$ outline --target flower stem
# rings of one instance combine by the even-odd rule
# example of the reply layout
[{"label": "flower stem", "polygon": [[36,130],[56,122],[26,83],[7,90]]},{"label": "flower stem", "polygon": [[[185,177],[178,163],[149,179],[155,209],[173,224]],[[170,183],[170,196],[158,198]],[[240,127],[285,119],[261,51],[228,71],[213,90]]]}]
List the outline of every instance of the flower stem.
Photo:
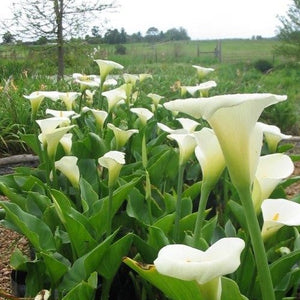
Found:
[{"label": "flower stem", "polygon": [[195,247],[197,247],[198,242],[202,235],[202,230],[203,224],[205,217],[205,210],[210,192],[211,190],[210,186],[206,185],[203,181],[201,187],[201,195],[200,197],[198,209],[196,222],[195,225],[193,241]]},{"label": "flower stem", "polygon": [[177,197],[176,210],[175,219],[174,234],[174,238],[175,242],[179,242],[180,231],[179,222],[181,218],[182,198],[182,193],[183,179],[184,169],[184,165],[180,164],[179,167],[178,177],[177,192]]},{"label": "flower stem", "polygon": [[109,188],[108,203],[107,220],[107,236],[109,236],[111,232],[112,215],[112,209],[113,187],[110,186]]},{"label": "flower stem", "polygon": [[262,299],[267,300],[275,300],[274,290],[269,267],[265,250],[257,217],[255,211],[251,195],[250,188],[238,188],[238,192],[243,206],[248,228],[252,244],[258,272],[258,281],[260,284],[262,295]]}]

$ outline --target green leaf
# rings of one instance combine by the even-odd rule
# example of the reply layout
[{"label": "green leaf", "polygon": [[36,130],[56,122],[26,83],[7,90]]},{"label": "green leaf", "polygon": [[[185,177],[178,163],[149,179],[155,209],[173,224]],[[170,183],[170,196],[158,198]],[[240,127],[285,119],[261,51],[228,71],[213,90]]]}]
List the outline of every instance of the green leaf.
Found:
[{"label": "green leaf", "polygon": [[163,231],[163,230],[157,227],[151,226],[149,228],[149,236],[148,241],[149,245],[158,250],[167,245],[170,244],[170,243],[167,237]]},{"label": "green leaf", "polygon": [[282,275],[285,274],[289,273],[294,265],[299,262],[300,258],[300,250],[297,250],[288,254],[287,254],[280,258],[270,265],[270,270],[274,287],[275,287],[280,284],[280,283],[282,279]]},{"label": "green leaf", "polygon": [[62,299],[63,300],[70,300],[79,299],[90,300],[94,300],[94,296],[96,287],[95,282],[97,282],[97,275],[95,271],[94,273],[92,273],[87,282],[83,281],[78,284],[65,295]]},{"label": "green leaf", "polygon": [[44,250],[48,251],[52,251],[56,249],[54,238],[52,233],[50,229],[43,221],[32,215],[23,211],[19,206],[14,203],[8,202],[2,202],[1,206],[5,209],[7,217],[14,225],[18,227],[21,232],[25,235],[32,244],[39,252]]},{"label": "green leaf", "polygon": [[[94,214],[89,219],[95,230],[97,231],[98,235],[100,235],[104,233],[106,229],[106,220],[107,220],[106,216],[108,209],[108,197],[106,197],[95,203],[95,207],[93,208]],[[115,190],[113,194],[112,205],[112,211],[113,215],[117,212],[129,193],[133,190],[135,185],[137,184],[140,179],[141,178],[135,178],[135,179],[127,183],[124,182],[119,188]],[[97,204],[100,204],[100,209],[99,207],[95,208]]]},{"label": "green leaf", "polygon": [[249,299],[247,298],[240,293],[238,286],[235,281],[225,277],[222,277],[222,291],[221,300],[245,300]]},{"label": "green leaf", "polygon": [[84,255],[77,259],[69,270],[65,275],[62,282],[57,288],[61,291],[69,291],[81,282],[87,280],[91,273],[95,272],[98,268],[104,255],[108,249],[114,238],[117,232],[111,235],[107,238],[101,243],[100,243],[93,249],[88,253]]},{"label": "green leaf", "polygon": [[40,144],[36,134],[21,134],[20,136],[21,140],[25,142],[33,151],[36,155],[39,155],[40,150]]},{"label": "green leaf", "polygon": [[238,221],[242,228],[246,229],[247,228],[246,219],[244,214],[244,210],[242,206],[234,201],[233,200],[229,200],[227,204],[237,221]]},{"label": "green leaf", "polygon": [[83,210],[83,211],[86,215],[91,216],[93,212],[93,206],[99,199],[98,195],[90,184],[91,183],[87,182],[83,177],[82,179],[81,177],[80,182],[81,199]]},{"label": "green leaf", "polygon": [[[147,265],[141,264],[127,257],[122,261],[134,270],[143,278],[159,289],[168,297],[173,300],[210,300],[204,298],[201,294],[199,287],[196,281],[185,281],[167,276],[158,273],[154,265]],[[231,300],[231,297],[226,300]]]},{"label": "green leaf", "polygon": [[122,258],[127,255],[133,240],[133,235],[131,234],[127,234],[127,235],[123,237],[111,245],[107,252],[105,254],[98,268],[98,273],[100,274],[107,279],[112,279],[115,275],[117,272],[119,267],[122,262]]},{"label": "green leaf", "polygon": [[58,282],[68,270],[68,268],[70,264],[61,254],[57,253],[51,253],[41,252],[41,257],[42,257],[49,275],[50,276],[52,285],[56,285]]},{"label": "green leaf", "polygon": [[87,218],[82,214],[72,208],[70,200],[66,196],[60,192],[55,190],[51,190],[52,197],[56,211],[60,218],[60,219],[69,235],[71,243],[76,252],[77,253],[73,253],[78,257],[83,255],[92,249],[97,245],[97,241],[93,237],[92,235],[94,231],[92,226]]},{"label": "green leaf", "polygon": [[18,270],[26,271],[26,263],[30,261],[29,257],[26,256],[20,249],[16,248],[13,252],[10,258],[10,264],[13,269]]}]

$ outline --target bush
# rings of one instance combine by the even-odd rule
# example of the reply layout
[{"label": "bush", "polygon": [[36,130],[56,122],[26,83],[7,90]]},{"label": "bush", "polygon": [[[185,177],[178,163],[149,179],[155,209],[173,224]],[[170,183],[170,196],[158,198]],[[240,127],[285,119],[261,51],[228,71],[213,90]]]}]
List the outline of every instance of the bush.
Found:
[{"label": "bush", "polygon": [[273,64],[267,60],[263,59],[259,59],[261,60],[257,60],[254,64],[255,69],[258,69],[256,70],[263,72],[261,73],[266,73],[271,69],[273,68]]},{"label": "bush", "polygon": [[119,44],[115,46],[115,54],[125,55],[127,52],[127,50],[125,46],[120,44]]}]

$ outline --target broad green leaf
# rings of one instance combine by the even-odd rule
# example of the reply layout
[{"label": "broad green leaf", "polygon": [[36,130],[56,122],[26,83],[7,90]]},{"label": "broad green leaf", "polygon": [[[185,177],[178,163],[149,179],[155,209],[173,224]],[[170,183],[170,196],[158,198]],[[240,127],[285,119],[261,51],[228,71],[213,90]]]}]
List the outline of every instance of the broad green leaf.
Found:
[{"label": "broad green leaf", "polygon": [[55,208],[65,228],[69,235],[71,243],[76,252],[76,256],[79,257],[83,255],[92,249],[97,245],[97,241],[92,236],[94,230],[88,219],[82,214],[77,211],[72,207],[70,202],[68,198],[60,192],[55,190],[51,191]]},{"label": "broad green leaf", "polygon": [[158,228],[159,227],[150,226],[149,229],[149,233],[148,242],[150,246],[151,246],[155,249],[159,250],[163,247],[169,244],[170,244],[169,240],[165,233],[164,233],[162,229]]},{"label": "broad green leaf", "polygon": [[58,282],[67,271],[70,264],[61,254],[57,253],[51,253],[41,252],[41,257],[42,257],[46,267],[48,273],[51,279],[51,283],[55,285],[58,283]]},{"label": "broad green leaf", "polygon": [[112,279],[115,275],[117,272],[119,267],[122,262],[122,258],[127,255],[133,240],[133,235],[131,234],[127,234],[127,235],[118,240],[110,246],[108,250],[105,254],[97,270],[98,270],[99,275],[100,274],[107,279]]},{"label": "broad green leaf", "polygon": [[10,260],[10,265],[13,269],[18,270],[26,271],[26,263],[30,261],[30,258],[25,255],[20,249],[16,248],[11,255]]},{"label": "broad green leaf", "polygon": [[88,182],[83,178],[82,179],[81,177],[80,182],[81,199],[83,210],[83,212],[87,214],[89,216],[93,213],[92,208],[93,210],[93,204],[97,202],[99,198],[97,193],[94,190],[90,183]]},{"label": "broad green leaf", "polygon": [[270,270],[274,287],[275,287],[280,284],[280,283],[282,279],[282,275],[285,274],[289,273],[294,265],[299,262],[300,258],[300,250],[297,250],[287,254],[280,258],[270,265]]},{"label": "broad green leaf", "polygon": [[117,232],[111,235],[107,238],[101,243],[100,243],[93,249],[88,253],[84,255],[77,259],[69,270],[65,275],[62,282],[57,288],[61,291],[69,291],[81,282],[87,280],[91,273],[95,272],[98,268],[104,255],[108,249],[114,238]]},{"label": "broad green leaf", "polygon": [[38,251],[52,251],[56,249],[54,238],[52,233],[50,229],[43,221],[32,215],[23,211],[19,206],[14,203],[8,202],[2,202],[1,205],[5,209],[7,217],[14,225],[18,227],[20,231],[24,234],[36,249]]},{"label": "broad green leaf", "polygon": [[194,199],[200,194],[202,182],[197,182],[195,183],[184,190],[182,194],[182,197],[191,197],[189,198]]},{"label": "broad green leaf", "polygon": [[15,192],[11,189],[5,185],[1,183],[0,184],[0,189],[3,194],[10,200],[10,202],[14,203],[20,207],[21,209],[25,211],[26,209],[26,198],[21,195],[20,194]]},{"label": "broad green leaf", "polygon": [[[106,198],[101,199],[101,202],[99,201],[96,203],[93,209],[94,213],[94,215],[89,218],[90,223],[91,223],[96,231],[97,231],[98,235],[100,235],[104,233],[106,229],[106,222],[107,218],[106,217],[108,209],[108,197],[104,197]],[[112,211],[113,215],[117,212],[123,203],[127,196],[130,191],[134,189],[134,187],[138,182],[141,178],[137,178],[128,183],[124,183],[118,188],[113,192],[112,207]],[[100,208],[96,207],[97,203],[101,204]]]},{"label": "broad green leaf", "polygon": [[78,284],[65,295],[62,299],[63,300],[76,300],[74,299],[94,300],[94,296],[96,288],[96,286],[95,281],[97,284],[97,275],[95,271],[94,273],[92,273],[87,282],[83,281]]},{"label": "broad green leaf", "polygon": [[150,246],[148,242],[137,235],[134,235],[133,243],[134,245],[137,249],[137,251],[144,261],[151,262],[157,257],[157,249],[156,249],[151,246]]},{"label": "broad green leaf", "polygon": [[167,276],[158,273],[154,265],[149,265],[141,264],[127,257],[122,261],[134,270],[143,278],[159,289],[169,298],[173,300],[209,300],[204,298],[201,294],[199,287],[196,281],[185,281]]},{"label": "broad green leaf", "polygon": [[21,140],[25,142],[33,151],[36,155],[39,155],[40,150],[40,143],[38,139],[36,134],[21,134],[20,136]]},{"label": "broad green leaf", "polygon": [[247,228],[246,219],[244,214],[244,210],[242,206],[234,201],[233,200],[229,200],[227,204],[237,221],[238,221],[242,228],[246,229]]},{"label": "broad green leaf", "polygon": [[241,295],[239,288],[235,281],[232,280],[226,277],[222,277],[222,291],[221,300],[245,300],[249,299],[245,297],[246,296]]},{"label": "broad green leaf", "polygon": [[173,214],[169,214],[157,220],[153,225],[155,227],[159,228],[166,234],[168,234],[171,230],[173,227],[174,222],[175,218],[175,215]]}]

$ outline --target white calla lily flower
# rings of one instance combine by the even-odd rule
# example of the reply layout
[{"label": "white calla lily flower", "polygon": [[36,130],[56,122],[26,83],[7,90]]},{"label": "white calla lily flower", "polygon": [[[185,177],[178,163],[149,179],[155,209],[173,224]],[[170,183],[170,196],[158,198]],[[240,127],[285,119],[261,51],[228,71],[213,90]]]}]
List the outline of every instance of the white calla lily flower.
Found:
[{"label": "white calla lily flower", "polygon": [[116,142],[116,146],[118,150],[119,149],[123,147],[134,133],[138,133],[138,131],[137,129],[123,130],[117,127],[113,124],[108,122],[107,127],[110,128],[114,133],[115,138]]},{"label": "white calla lily flower", "polygon": [[[44,147],[48,148],[47,149],[48,156],[53,158],[54,157],[56,152],[57,146],[60,140],[69,130],[75,126],[76,125],[66,126],[70,124],[70,120],[68,118],[62,117],[53,117],[51,118],[40,120],[36,120],[36,121],[40,127],[41,131],[41,133],[38,137]],[[58,126],[63,126],[61,127]]]},{"label": "white calla lily flower", "polygon": [[275,153],[270,155],[260,156],[255,176],[252,193],[252,198],[254,202],[255,211],[259,213],[262,202],[269,197],[278,184],[284,179],[288,177],[293,173],[294,169],[294,164],[289,156],[281,153]]},{"label": "white calla lily flower", "polygon": [[113,61],[107,60],[106,60],[97,59],[93,61],[95,61],[99,67],[100,73],[101,82],[104,82],[108,74],[114,69],[123,69],[124,67],[120,64]]},{"label": "white calla lily flower", "polygon": [[158,256],[154,263],[157,270],[161,274],[179,279],[189,281],[196,280],[200,286],[213,281],[216,285],[213,297],[208,299],[220,299],[221,293],[220,276],[232,273],[236,271],[240,264],[240,255],[245,246],[245,244],[243,240],[239,238],[222,238],[205,251],[202,251],[192,247],[180,244],[174,244],[165,246],[159,251]]},{"label": "white calla lily flower", "polygon": [[43,99],[45,98],[44,95],[37,91],[36,91],[27,96],[28,95],[24,95],[24,97],[30,101],[32,111],[32,115],[35,116],[36,116],[38,110],[40,106]]},{"label": "white calla lily flower", "polygon": [[212,188],[216,183],[220,177],[222,173],[225,168],[225,161],[223,153],[218,140],[213,130],[209,128],[203,128],[199,131],[194,133],[195,138],[197,143],[195,150],[195,154],[198,161],[200,165],[202,172],[203,182]]},{"label": "white calla lily flower", "polygon": [[98,159],[98,163],[102,166],[108,169],[108,187],[112,187],[118,178],[120,171],[122,167],[125,163],[125,153],[118,151],[109,151],[103,156]]},{"label": "white calla lily flower", "polygon": [[125,87],[119,87],[108,91],[102,92],[102,95],[106,97],[108,104],[108,111],[109,113],[112,109],[119,101],[124,100],[127,98],[126,92],[124,88]]},{"label": "white calla lily flower", "polygon": [[271,153],[275,153],[277,149],[277,147],[279,143],[282,139],[289,139],[293,136],[281,133],[280,128],[274,125],[269,125],[261,122],[257,122],[258,125],[262,130],[264,134],[265,139],[268,146],[269,150]]},{"label": "white calla lily flower", "polygon": [[169,134],[167,137],[172,140],[176,141],[179,147],[179,165],[181,166],[185,164],[194,152],[196,145],[195,137],[191,134],[179,134],[175,133],[177,134]]},{"label": "white calla lily flower", "polygon": [[193,65],[194,68],[196,69],[197,73],[199,79],[201,80],[208,74],[214,71],[216,69],[203,67],[197,65]]},{"label": "white calla lily flower", "polygon": [[80,173],[77,164],[78,158],[74,156],[63,156],[61,159],[55,162],[55,168],[64,174],[69,180],[72,185],[76,188],[80,187],[79,186]]},{"label": "white calla lily flower", "polygon": [[154,93],[151,93],[147,94],[147,97],[151,98],[152,101],[155,107],[157,107],[159,104],[160,100],[164,98],[164,97]]},{"label": "white calla lily flower", "polygon": [[219,140],[232,181],[237,186],[250,186],[253,182],[256,169],[261,150],[263,133],[256,123],[264,108],[278,102],[286,100],[286,96],[267,94],[235,94],[231,95],[223,95],[199,99],[195,98],[179,99],[165,103],[164,105],[167,109],[186,113],[196,118],[203,117],[210,124]]},{"label": "white calla lily flower", "polygon": [[181,94],[183,97],[186,93],[187,92],[194,97],[195,95],[196,97],[197,92],[200,92],[200,95],[203,96],[207,97],[209,89],[210,89],[217,86],[216,82],[214,81],[209,81],[201,83],[199,85],[193,86],[181,86]]},{"label": "white calla lily flower", "polygon": [[152,79],[153,79],[152,75],[147,73],[141,73],[143,74],[139,74],[139,81],[141,82],[149,78]]},{"label": "white calla lily flower", "polygon": [[91,111],[96,121],[96,122],[100,129],[102,129],[105,121],[108,115],[108,113],[106,111],[84,107],[82,112]]},{"label": "white calla lily flower", "polygon": [[48,114],[58,118],[69,118],[77,116],[79,116],[76,112],[71,110],[63,111],[50,109],[46,109],[46,114]]},{"label": "white calla lily flower", "polygon": [[181,124],[183,128],[175,129],[173,129],[169,127],[168,126],[158,122],[157,124],[160,129],[166,132],[171,133],[177,134],[186,133],[193,133],[198,125],[199,125],[199,123],[191,119],[187,118],[178,118],[177,121]]},{"label": "white calla lily flower", "polygon": [[133,85],[134,86],[135,86],[137,81],[139,80],[139,76],[134,74],[132,74],[124,73],[123,76],[125,83],[129,83]]},{"label": "white calla lily flower", "polygon": [[66,155],[70,155],[71,154],[72,142],[72,138],[73,134],[72,133],[68,133],[66,134],[60,139],[60,143],[62,146],[64,150]]},{"label": "white calla lily flower", "polygon": [[131,108],[130,111],[138,115],[138,116],[140,120],[144,127],[146,125],[147,121],[153,117],[153,112],[145,108]]},{"label": "white calla lily flower", "polygon": [[81,93],[75,92],[70,92],[62,93],[62,91],[59,95],[59,98],[63,101],[65,105],[67,110],[71,111],[72,110],[74,101],[77,99],[80,94]]},{"label": "white calla lily flower", "polygon": [[287,226],[300,226],[300,204],[290,200],[282,199],[267,199],[263,201],[261,208],[264,222],[262,229],[262,235],[264,239],[266,239],[276,232],[282,227],[286,225]]}]

